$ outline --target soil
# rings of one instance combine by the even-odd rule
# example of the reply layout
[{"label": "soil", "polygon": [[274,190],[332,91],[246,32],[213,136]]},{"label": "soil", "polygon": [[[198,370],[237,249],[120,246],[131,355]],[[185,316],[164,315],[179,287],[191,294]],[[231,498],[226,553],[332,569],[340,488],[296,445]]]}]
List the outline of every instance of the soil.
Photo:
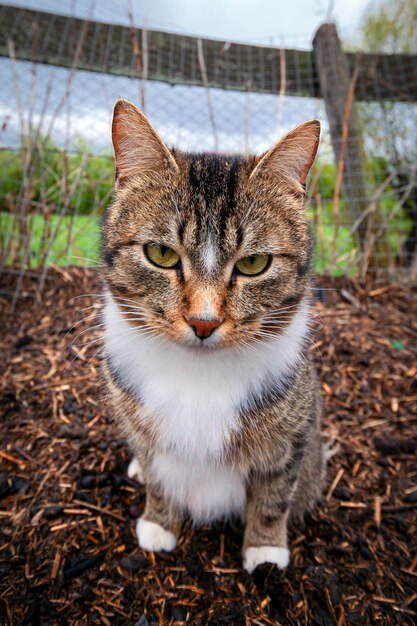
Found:
[{"label": "soil", "polygon": [[42,297],[35,297],[38,275],[25,276],[14,313],[9,308],[17,276],[8,272],[1,277],[0,304],[3,308],[0,335],[0,624],[55,624],[154,625],[158,624],[315,625],[415,624],[417,620],[417,417],[417,291],[400,285],[369,283],[364,285],[347,278],[317,280],[312,350],[322,382],[324,406],[324,431],[339,451],[330,459],[323,501],[301,527],[291,530],[292,564],[283,572],[268,564],[257,569],[252,577],[241,569],[242,527],[223,523],[196,529],[186,522],[177,550],[169,554],[147,554],[137,547],[134,524],[144,507],[144,488],[125,475],[130,454],[113,420],[100,373],[101,328],[95,326],[101,303],[99,275],[92,270],[55,268],[49,272]]}]

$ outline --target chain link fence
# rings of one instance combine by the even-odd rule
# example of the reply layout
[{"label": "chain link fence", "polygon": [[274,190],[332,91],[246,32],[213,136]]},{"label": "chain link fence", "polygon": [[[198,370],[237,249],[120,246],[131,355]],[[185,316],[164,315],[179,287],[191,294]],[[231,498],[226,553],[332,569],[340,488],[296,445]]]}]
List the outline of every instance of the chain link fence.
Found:
[{"label": "chain link fence", "polygon": [[369,271],[415,280],[417,273],[417,103],[417,60],[411,55],[344,54],[334,25],[322,25],[315,37],[313,50],[244,45],[139,29],[131,25],[117,25],[0,5],[0,70],[2,78],[0,132],[0,269],[20,274],[40,268],[40,289],[49,265],[97,265],[100,219],[110,201],[113,178],[110,123],[113,102],[120,96],[130,99],[142,108],[168,145],[191,151],[207,150],[222,153],[259,153],[272,145],[283,132],[310,118],[318,117],[324,125],[319,155],[309,182],[309,211],[317,239],[316,270],[365,276]]}]

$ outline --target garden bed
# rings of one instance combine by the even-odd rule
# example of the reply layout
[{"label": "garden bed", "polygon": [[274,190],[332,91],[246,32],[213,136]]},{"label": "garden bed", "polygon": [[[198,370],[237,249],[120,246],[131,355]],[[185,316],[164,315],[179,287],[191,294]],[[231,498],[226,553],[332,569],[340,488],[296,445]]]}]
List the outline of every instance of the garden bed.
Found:
[{"label": "garden bed", "polygon": [[[1,278],[0,305],[4,307],[0,335],[0,624],[170,624],[297,625],[414,624],[417,618],[417,456],[417,292],[397,285],[369,284],[365,287],[350,279],[319,280],[312,349],[321,378],[325,410],[324,429],[341,449],[330,461],[323,503],[291,536],[292,562],[284,573],[264,564],[252,577],[242,570],[240,552],[242,528],[223,524],[195,529],[186,523],[177,550],[172,554],[149,555],[138,548],[133,526],[144,505],[144,489],[125,475],[130,455],[114,423],[100,375],[100,328],[89,328],[100,306],[100,282],[93,270],[62,268],[49,272],[41,303],[34,299],[35,276],[25,278],[15,313],[8,311],[16,277],[8,273]],[[77,320],[91,316],[86,323]]]}]

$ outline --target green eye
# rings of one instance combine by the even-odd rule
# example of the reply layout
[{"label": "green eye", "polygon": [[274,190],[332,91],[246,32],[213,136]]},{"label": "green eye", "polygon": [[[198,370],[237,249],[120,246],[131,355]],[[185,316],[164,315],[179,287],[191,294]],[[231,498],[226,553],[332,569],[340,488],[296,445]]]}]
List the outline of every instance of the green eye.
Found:
[{"label": "green eye", "polygon": [[173,268],[178,265],[180,261],[180,257],[175,251],[168,247],[163,245],[157,244],[147,244],[144,248],[148,259],[156,265],[165,268]]},{"label": "green eye", "polygon": [[267,266],[269,262],[270,258],[268,255],[253,255],[242,258],[236,262],[235,268],[239,273],[250,276],[260,274]]}]

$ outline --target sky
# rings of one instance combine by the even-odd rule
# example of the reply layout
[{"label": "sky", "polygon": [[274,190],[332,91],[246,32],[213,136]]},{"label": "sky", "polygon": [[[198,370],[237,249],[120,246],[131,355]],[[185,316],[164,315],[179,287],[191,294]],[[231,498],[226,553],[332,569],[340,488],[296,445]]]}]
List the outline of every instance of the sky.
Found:
[{"label": "sky", "polygon": [[[131,0],[136,24],[145,26],[150,29],[158,29],[227,40],[269,44],[285,42],[294,44],[309,48],[314,32],[323,20],[335,20],[342,33],[353,37],[362,15],[367,6],[374,4],[377,0],[167,0]],[[41,10],[85,17],[92,10],[92,17],[99,20],[123,23],[128,23],[127,0],[6,0],[5,4],[24,6]]]}]

